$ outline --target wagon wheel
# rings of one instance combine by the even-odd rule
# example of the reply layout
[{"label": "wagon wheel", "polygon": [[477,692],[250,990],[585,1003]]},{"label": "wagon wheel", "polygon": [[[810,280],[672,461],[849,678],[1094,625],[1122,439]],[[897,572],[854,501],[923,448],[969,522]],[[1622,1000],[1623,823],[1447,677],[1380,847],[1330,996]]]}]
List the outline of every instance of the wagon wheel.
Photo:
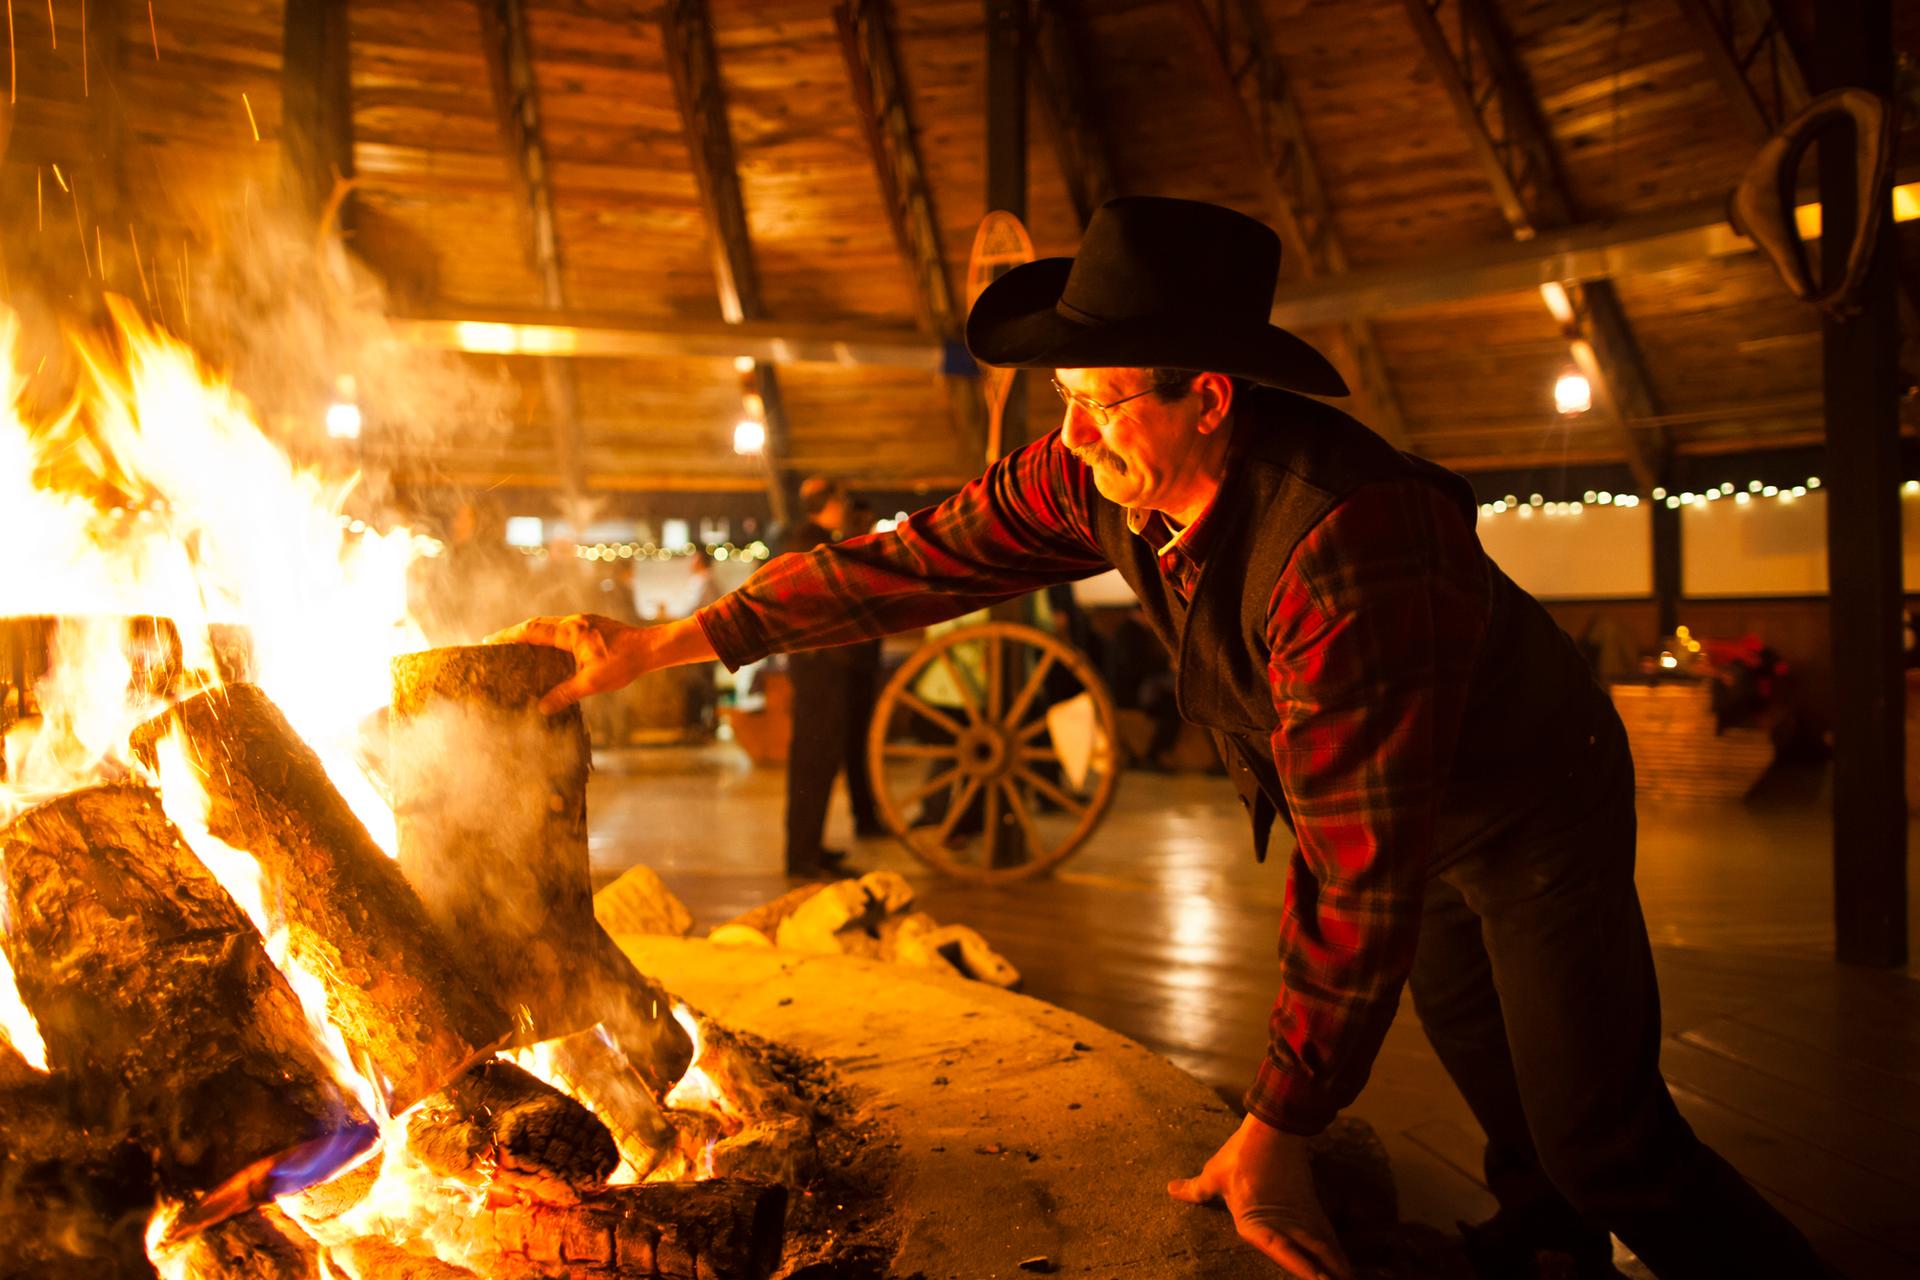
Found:
[{"label": "wagon wheel", "polygon": [[[1083,654],[1040,629],[1015,623],[990,622],[944,633],[916,650],[879,695],[868,742],[868,765],[879,812],[891,830],[927,865],[961,879],[990,883],[1025,879],[1045,872],[1071,854],[1095,828],[1112,799],[1119,767],[1116,715],[1110,693]],[[1064,699],[1047,696],[1049,680],[1062,673],[1072,678],[1078,691]],[[911,827],[917,813],[934,815]]]}]

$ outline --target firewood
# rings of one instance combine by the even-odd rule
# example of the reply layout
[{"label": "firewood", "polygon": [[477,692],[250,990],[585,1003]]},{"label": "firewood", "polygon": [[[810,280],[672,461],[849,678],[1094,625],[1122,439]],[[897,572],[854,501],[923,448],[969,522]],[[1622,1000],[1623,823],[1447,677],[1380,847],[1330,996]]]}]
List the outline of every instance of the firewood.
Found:
[{"label": "firewood", "polygon": [[1010,990],[1018,986],[1022,978],[1019,970],[992,948],[976,930],[964,925],[947,925],[935,930],[926,940],[926,944],[944,955],[971,978]]},{"label": "firewood", "polygon": [[434,1095],[410,1114],[407,1126],[409,1151],[424,1165],[445,1177],[474,1185],[493,1184],[542,1199],[568,1204],[604,1185],[620,1161],[613,1139],[600,1121],[583,1105],[510,1062],[495,1059],[476,1065],[440,1094]]},{"label": "firewood", "polygon": [[458,938],[486,987],[512,1010],[526,1009],[532,1022],[520,1043],[551,1039],[603,1023],[648,1084],[659,1093],[671,1087],[691,1062],[691,1041],[672,1016],[672,998],[628,962],[594,918],[584,817],[589,748],[578,708],[547,718],[534,705],[541,694],[573,673],[571,656],[544,646],[502,645],[435,649],[394,659],[391,771],[399,825],[401,867],[446,935]]},{"label": "firewood", "polygon": [[159,1260],[165,1274],[186,1276],[194,1280],[323,1280],[319,1246],[285,1215],[270,1206],[229,1219],[182,1242],[159,1251]]},{"label": "firewood", "polygon": [[326,1251],[330,1267],[350,1280],[476,1280],[477,1273],[431,1256],[416,1255],[380,1238],[364,1238],[332,1247]]},{"label": "firewood", "polygon": [[395,863],[376,845],[329,779],[317,755],[298,737],[272,702],[254,685],[221,688],[187,700],[135,733],[136,749],[148,755],[165,734],[178,732],[208,794],[208,832],[259,860],[265,899],[284,915],[291,963],[320,979],[326,991],[328,1021],[339,1029],[358,1063],[368,1064],[388,1090],[395,1114],[440,1088],[509,1035],[512,1022],[455,958]]},{"label": "firewood", "polygon": [[770,946],[780,923],[807,901],[828,887],[827,881],[799,886],[711,930],[708,939],[721,946]]},{"label": "firewood", "polygon": [[784,1235],[787,1192],[783,1186],[742,1179],[718,1178],[698,1183],[656,1182],[608,1189],[569,1207],[530,1201],[495,1201],[487,1210],[452,1225],[461,1233],[453,1248],[477,1270],[497,1280],[544,1280],[557,1274],[580,1280],[762,1280],[778,1265]]},{"label": "firewood", "polygon": [[548,1073],[571,1095],[589,1106],[611,1133],[622,1159],[641,1175],[650,1171],[675,1141],[675,1132],[639,1075],[607,1034],[598,1027],[537,1046],[533,1052],[544,1055]]},{"label": "firewood", "polygon": [[36,1073],[32,1081],[0,1090],[0,1274],[11,1280],[68,1280],[80,1276],[110,1280],[149,1280],[156,1275],[147,1258],[144,1237],[155,1203],[151,1156],[131,1139],[91,1128],[76,1111],[63,1080]]},{"label": "firewood", "polygon": [[682,902],[668,890],[657,873],[643,864],[630,868],[617,879],[593,896],[594,914],[605,931],[614,935],[625,933],[686,937],[694,925],[691,914]]},{"label": "firewood", "polygon": [[878,940],[879,958],[908,967],[930,970],[958,977],[968,976],[956,963],[928,940],[941,928],[931,916],[923,912],[912,912],[887,920],[881,927]]},{"label": "firewood", "polygon": [[246,916],[187,848],[147,788],[121,785],[85,789],[31,809],[0,830],[7,930],[1,937],[23,1000],[38,1021],[52,1068],[70,1085],[76,1110],[107,1132],[130,1134],[153,1158],[155,1185],[175,1199],[210,1191],[192,1215],[201,1227],[323,1176],[376,1136],[367,1116],[331,1074],[312,1042],[305,1014]]}]

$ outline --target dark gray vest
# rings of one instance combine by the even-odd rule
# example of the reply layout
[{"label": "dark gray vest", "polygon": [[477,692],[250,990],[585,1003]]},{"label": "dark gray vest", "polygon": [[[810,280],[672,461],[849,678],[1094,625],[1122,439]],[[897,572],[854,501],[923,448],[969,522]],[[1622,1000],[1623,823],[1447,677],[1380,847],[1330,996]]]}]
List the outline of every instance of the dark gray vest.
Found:
[{"label": "dark gray vest", "polygon": [[[1401,453],[1349,416],[1316,400],[1260,388],[1243,399],[1229,472],[1209,517],[1209,547],[1191,605],[1185,604],[1159,571],[1156,548],[1128,528],[1123,507],[1097,499],[1093,526],[1105,553],[1138,595],[1150,625],[1175,657],[1179,706],[1185,718],[1212,731],[1228,771],[1253,821],[1256,854],[1262,858],[1274,818],[1292,821],[1271,752],[1271,736],[1279,721],[1268,677],[1267,617],[1272,594],[1301,540],[1347,496],[1368,483],[1413,478],[1431,483],[1459,505],[1470,526],[1478,510],[1468,483],[1427,461]],[[1489,560],[1490,613],[1440,816],[1436,867],[1472,846],[1475,837],[1497,828],[1518,803],[1571,779],[1605,696],[1575,646],[1545,611]]]}]

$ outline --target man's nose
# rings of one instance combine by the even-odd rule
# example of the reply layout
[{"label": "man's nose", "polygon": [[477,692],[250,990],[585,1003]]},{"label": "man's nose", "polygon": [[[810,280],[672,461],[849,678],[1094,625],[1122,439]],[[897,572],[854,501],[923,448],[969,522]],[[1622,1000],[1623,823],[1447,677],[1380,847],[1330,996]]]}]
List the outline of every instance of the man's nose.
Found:
[{"label": "man's nose", "polygon": [[1079,449],[1099,440],[1099,432],[1090,414],[1078,405],[1067,405],[1061,431],[1063,442],[1071,449]]}]

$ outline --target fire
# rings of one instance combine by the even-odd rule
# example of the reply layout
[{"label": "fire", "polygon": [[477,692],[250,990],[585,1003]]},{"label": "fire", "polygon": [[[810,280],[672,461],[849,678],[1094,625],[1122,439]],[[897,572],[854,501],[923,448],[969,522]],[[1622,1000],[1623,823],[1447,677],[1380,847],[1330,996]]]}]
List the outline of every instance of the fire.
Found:
[{"label": "fire", "polygon": [[677,1084],[665,1095],[664,1104],[669,1109],[705,1112],[721,1119],[737,1122],[742,1118],[725,1091],[701,1064],[704,1043],[698,1019],[685,1004],[676,1004],[672,1011],[674,1018],[687,1032],[693,1044],[693,1055],[690,1066]]},{"label": "fire", "polygon": [[[392,815],[352,759],[360,720],[387,702],[389,658],[422,644],[406,610],[406,569],[430,544],[407,530],[349,532],[341,511],[357,480],[300,467],[263,432],[245,399],[173,337],[152,328],[116,299],[113,341],[72,340],[81,375],[70,403],[55,413],[35,415],[13,359],[4,360],[6,404],[0,406],[0,545],[8,546],[10,569],[0,588],[0,617],[57,616],[52,668],[36,685],[41,714],[9,732],[0,814],[121,772],[127,731],[159,709],[129,664],[121,618],[165,618],[177,633],[184,680],[217,684],[216,625],[243,624],[251,641],[252,675],[322,757],[336,785],[391,853]],[[18,337],[13,316],[0,312],[0,349],[10,356]],[[68,624],[68,619],[100,619],[101,625]]]},{"label": "fire", "polygon": [[0,1035],[31,1067],[43,1072],[48,1070],[46,1047],[34,1018],[19,996],[14,974],[4,951],[0,949]]}]

